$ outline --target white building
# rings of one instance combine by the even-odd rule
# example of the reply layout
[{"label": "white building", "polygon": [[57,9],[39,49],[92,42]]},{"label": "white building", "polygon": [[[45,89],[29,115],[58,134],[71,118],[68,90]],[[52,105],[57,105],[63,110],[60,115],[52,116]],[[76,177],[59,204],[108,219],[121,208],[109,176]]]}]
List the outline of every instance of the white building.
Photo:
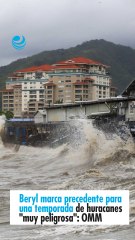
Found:
[{"label": "white building", "polygon": [[44,99],[45,97],[44,92],[45,94],[44,88],[44,84],[48,81],[49,77],[48,72],[53,68],[48,65],[43,65],[39,67],[33,67],[20,70],[14,73],[6,83],[6,89],[13,89],[15,85],[21,85],[22,93],[21,110],[22,114],[25,113],[30,114],[34,114],[38,109],[39,104],[40,105],[42,109],[44,105]]},{"label": "white building", "polygon": [[45,124],[47,121],[46,117],[47,119],[47,114],[46,110],[40,110],[36,112],[34,116],[34,120],[36,124]]}]

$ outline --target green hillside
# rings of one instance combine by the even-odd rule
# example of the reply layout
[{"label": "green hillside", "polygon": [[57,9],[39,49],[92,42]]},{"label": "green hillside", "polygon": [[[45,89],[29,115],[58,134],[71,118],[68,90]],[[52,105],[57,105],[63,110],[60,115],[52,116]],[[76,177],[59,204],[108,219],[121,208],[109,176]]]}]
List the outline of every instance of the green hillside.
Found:
[{"label": "green hillside", "polygon": [[135,77],[135,50],[129,47],[124,46],[115,44],[104,40],[90,40],[92,41],[84,42],[84,43],[71,48],[65,49],[61,49],[49,51],[45,51],[27,58],[18,60],[6,66],[2,67],[0,67],[0,74],[1,88],[7,77],[8,75],[14,71],[22,68],[31,66],[36,65],[47,64],[51,64],[61,60],[70,59],[68,58],[74,57],[81,56],[93,59],[101,62],[110,66],[111,66],[110,72],[112,77],[113,83],[113,85],[117,87],[120,93]]}]

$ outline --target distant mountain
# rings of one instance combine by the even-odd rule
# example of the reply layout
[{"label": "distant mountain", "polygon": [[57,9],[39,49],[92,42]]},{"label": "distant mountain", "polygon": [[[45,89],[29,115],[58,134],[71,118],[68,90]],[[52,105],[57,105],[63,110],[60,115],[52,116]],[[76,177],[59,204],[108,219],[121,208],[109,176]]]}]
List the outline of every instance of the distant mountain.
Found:
[{"label": "distant mountain", "polygon": [[94,40],[88,41],[76,46],[77,47],[73,47],[66,49],[61,49],[49,51],[45,51],[33,56],[15,61],[8,65],[0,68],[0,79],[1,83],[0,88],[6,80],[8,75],[13,72],[17,70],[35,65],[50,64],[56,63],[57,61],[64,60],[74,57],[81,56],[93,59],[101,62],[111,67],[110,72],[112,77],[113,85],[117,87],[120,93],[135,77],[135,50],[129,47],[115,44],[101,39],[102,40]]}]

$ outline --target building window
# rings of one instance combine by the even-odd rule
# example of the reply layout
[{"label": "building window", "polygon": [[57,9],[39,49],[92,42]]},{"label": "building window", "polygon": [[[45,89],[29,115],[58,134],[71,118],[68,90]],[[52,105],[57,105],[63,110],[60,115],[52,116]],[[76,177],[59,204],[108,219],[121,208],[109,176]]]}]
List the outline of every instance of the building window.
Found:
[{"label": "building window", "polygon": [[34,96],[30,96],[30,98],[36,98],[36,95],[32,95]]},{"label": "building window", "polygon": [[82,85],[76,85],[75,88],[82,88]]},{"label": "building window", "polygon": [[29,92],[31,93],[29,94],[36,94],[36,91],[34,90]]},{"label": "building window", "polygon": [[59,80],[58,83],[64,83],[64,80]]},{"label": "building window", "polygon": [[83,96],[81,95],[75,95],[76,98],[81,98]]},{"label": "building window", "polygon": [[82,87],[87,88],[88,88],[88,85],[85,85]]},{"label": "building window", "polygon": [[75,93],[82,93],[82,90],[75,90]]},{"label": "building window", "polygon": [[71,82],[71,80],[66,80],[66,82]]}]

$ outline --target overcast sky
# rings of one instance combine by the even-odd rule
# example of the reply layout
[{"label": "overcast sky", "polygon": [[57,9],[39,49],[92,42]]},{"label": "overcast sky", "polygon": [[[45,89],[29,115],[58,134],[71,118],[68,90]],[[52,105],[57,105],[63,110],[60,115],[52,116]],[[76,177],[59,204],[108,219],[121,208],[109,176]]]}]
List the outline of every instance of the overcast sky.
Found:
[{"label": "overcast sky", "polygon": [[[135,0],[0,0],[0,66],[5,65],[14,60],[31,55],[46,50],[51,50],[61,48],[68,48],[89,40],[96,39],[103,39],[135,48]],[[11,43],[12,37],[16,35],[24,35],[27,42],[25,49],[20,51],[14,49]]]}]

